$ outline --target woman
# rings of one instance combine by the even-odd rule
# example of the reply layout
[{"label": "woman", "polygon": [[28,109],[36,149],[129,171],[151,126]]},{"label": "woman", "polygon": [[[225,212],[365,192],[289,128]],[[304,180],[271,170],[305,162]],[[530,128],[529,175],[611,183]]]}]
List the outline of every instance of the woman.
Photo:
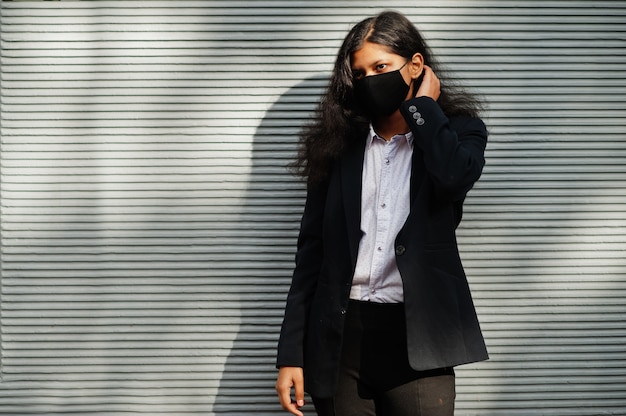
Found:
[{"label": "woman", "polygon": [[[305,389],[311,396],[318,415],[394,415],[450,416],[454,411],[454,366],[488,358],[456,243],[455,231],[461,219],[464,198],[482,172],[487,135],[484,123],[477,117],[479,103],[471,95],[439,82],[437,65],[419,32],[406,17],[395,12],[386,12],[358,23],[342,42],[328,88],[313,123],[304,130],[300,153],[295,165],[307,182],[307,199],[302,219],[294,271],[279,342],[277,364],[279,372],[276,388],[284,410],[301,416]],[[293,387],[296,400],[290,399]]]}]

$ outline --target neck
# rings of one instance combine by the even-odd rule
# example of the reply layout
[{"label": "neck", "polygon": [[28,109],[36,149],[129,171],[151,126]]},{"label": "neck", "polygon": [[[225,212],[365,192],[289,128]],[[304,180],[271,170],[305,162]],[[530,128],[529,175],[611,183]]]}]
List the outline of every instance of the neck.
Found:
[{"label": "neck", "polygon": [[390,141],[393,136],[400,134],[406,134],[410,129],[404,118],[398,109],[397,111],[390,115],[390,116],[378,118],[372,122],[374,129],[378,135],[388,141]]}]

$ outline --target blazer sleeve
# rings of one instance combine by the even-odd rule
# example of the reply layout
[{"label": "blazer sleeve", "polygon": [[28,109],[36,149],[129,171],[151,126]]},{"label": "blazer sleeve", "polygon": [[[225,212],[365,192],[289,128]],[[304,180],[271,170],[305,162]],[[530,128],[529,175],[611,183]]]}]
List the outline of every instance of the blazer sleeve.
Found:
[{"label": "blazer sleeve", "polygon": [[296,262],[289,291],[279,340],[276,367],[289,366],[304,367],[304,352],[305,334],[308,323],[309,311],[316,289],[324,252],[322,241],[322,235],[324,212],[327,190],[326,184],[308,186],[305,207],[301,222],[296,254]]},{"label": "blazer sleeve", "polygon": [[478,118],[466,116],[458,117],[449,120],[435,101],[428,97],[417,97],[404,102],[400,108],[402,114],[409,125],[414,135],[414,143],[423,151],[424,165],[427,173],[433,181],[438,197],[454,201],[462,200],[480,176],[485,163],[484,154],[487,142],[487,131],[483,122]]}]

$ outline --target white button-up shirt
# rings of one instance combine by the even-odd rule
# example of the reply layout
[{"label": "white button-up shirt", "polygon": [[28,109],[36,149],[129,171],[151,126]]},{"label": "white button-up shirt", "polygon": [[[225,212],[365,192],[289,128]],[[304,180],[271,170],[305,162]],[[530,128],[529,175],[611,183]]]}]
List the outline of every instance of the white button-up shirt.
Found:
[{"label": "white button-up shirt", "polygon": [[403,301],[403,291],[402,280],[396,263],[394,243],[397,235],[407,219],[410,209],[410,181],[413,147],[413,139],[411,131],[405,135],[396,135],[388,142],[377,135],[371,127],[365,153],[362,180],[361,223],[362,237],[359,245],[357,262],[350,295],[351,299],[384,303],[397,303]]}]

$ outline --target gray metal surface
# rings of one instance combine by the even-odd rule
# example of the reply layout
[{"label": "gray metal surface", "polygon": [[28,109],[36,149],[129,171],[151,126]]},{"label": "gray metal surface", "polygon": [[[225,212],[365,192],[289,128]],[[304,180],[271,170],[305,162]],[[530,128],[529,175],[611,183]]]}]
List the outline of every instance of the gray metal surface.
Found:
[{"label": "gray metal surface", "polygon": [[[284,168],[295,152],[298,128],[312,116],[342,38],[353,23],[382,9],[377,1],[252,1],[2,2],[0,7],[1,45],[0,67],[1,351],[0,414],[148,414],[152,415],[281,414],[274,392],[274,351],[291,270],[304,188]],[[457,370],[457,415],[626,415],[626,3],[619,1],[448,1],[428,3],[389,1],[383,5],[409,14],[454,76],[485,97],[489,105],[485,118],[491,133],[484,176],[467,199],[464,220],[457,235],[492,360]]]}]

